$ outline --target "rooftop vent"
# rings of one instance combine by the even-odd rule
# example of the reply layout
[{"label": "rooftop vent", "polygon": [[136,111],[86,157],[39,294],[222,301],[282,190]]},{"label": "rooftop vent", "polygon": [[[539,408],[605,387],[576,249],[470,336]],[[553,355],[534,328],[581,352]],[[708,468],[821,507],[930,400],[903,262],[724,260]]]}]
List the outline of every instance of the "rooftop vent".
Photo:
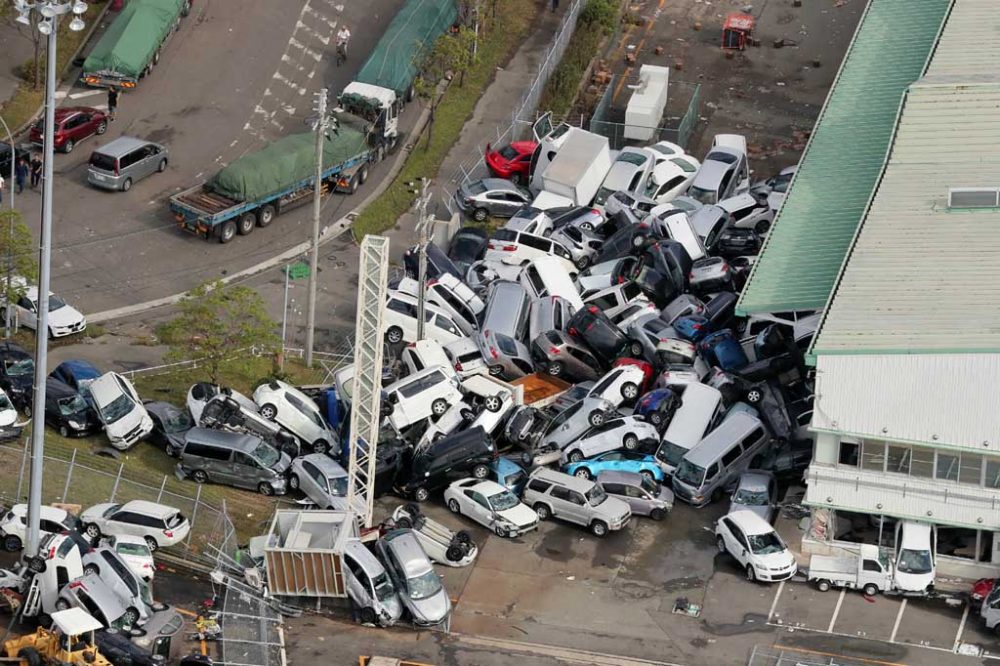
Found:
[{"label": "rooftop vent", "polygon": [[949,188],[949,198],[948,207],[952,209],[969,209],[996,208],[1000,207],[1000,188]]}]

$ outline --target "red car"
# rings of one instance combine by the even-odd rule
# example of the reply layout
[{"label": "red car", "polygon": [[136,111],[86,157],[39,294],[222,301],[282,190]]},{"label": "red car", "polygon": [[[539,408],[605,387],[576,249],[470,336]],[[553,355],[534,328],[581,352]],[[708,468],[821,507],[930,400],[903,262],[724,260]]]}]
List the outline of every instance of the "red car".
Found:
[{"label": "red car", "polygon": [[996,579],[988,578],[983,578],[975,582],[970,593],[970,600],[972,605],[977,607],[981,605],[986,598],[990,595],[996,583]]},{"label": "red car", "polygon": [[516,184],[523,184],[528,182],[531,158],[538,144],[532,141],[516,141],[497,150],[492,150],[490,144],[487,145],[485,155],[486,164],[493,175],[499,178],[509,179]]},{"label": "red car", "polygon": [[[54,145],[55,149],[67,153],[71,152],[76,144],[93,135],[101,135],[106,132],[108,125],[106,114],[98,109],[87,107],[63,107],[55,109]],[[30,134],[30,142],[37,144],[43,144],[43,119],[32,127]]]},{"label": "red car", "polygon": [[640,368],[643,372],[644,377],[642,386],[640,388],[640,395],[645,394],[649,389],[655,377],[654,367],[646,361],[633,358],[619,358],[614,363],[612,367],[633,366]]}]

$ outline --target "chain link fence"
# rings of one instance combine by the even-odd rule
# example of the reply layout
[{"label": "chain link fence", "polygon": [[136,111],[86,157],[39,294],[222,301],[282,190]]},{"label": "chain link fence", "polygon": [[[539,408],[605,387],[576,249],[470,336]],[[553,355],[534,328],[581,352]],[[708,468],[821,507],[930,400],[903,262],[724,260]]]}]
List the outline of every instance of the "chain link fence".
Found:
[{"label": "chain link fence", "polygon": [[589,124],[589,131],[608,137],[612,149],[620,149],[627,145],[640,143],[644,145],[664,140],[670,141],[686,148],[699,119],[701,100],[701,84],[674,81],[669,82],[669,92],[667,105],[662,120],[664,126],[649,128],[652,132],[652,139],[640,142],[625,138],[625,105],[631,95],[621,93],[622,84],[620,80],[613,76],[598,103]]}]

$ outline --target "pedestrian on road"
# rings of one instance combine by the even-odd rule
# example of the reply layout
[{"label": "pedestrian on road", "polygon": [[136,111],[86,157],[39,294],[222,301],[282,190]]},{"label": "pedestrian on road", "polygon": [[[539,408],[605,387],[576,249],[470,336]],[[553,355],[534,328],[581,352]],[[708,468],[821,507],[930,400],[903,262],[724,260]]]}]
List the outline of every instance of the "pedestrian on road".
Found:
[{"label": "pedestrian on road", "polygon": [[338,67],[347,60],[347,50],[349,41],[351,37],[351,33],[348,27],[345,25],[337,32],[335,41],[336,47],[336,63]]},{"label": "pedestrian on road", "polygon": [[23,157],[19,159],[15,168],[15,182],[17,195],[18,194],[22,193],[25,181],[28,176],[29,168],[27,160]]},{"label": "pedestrian on road", "polygon": [[116,88],[112,87],[109,87],[108,92],[108,105],[109,117],[111,121],[115,120],[119,94]]},{"label": "pedestrian on road", "polygon": [[42,168],[43,164],[39,154],[35,153],[30,163],[30,180],[32,189],[36,189],[39,183],[42,173]]}]

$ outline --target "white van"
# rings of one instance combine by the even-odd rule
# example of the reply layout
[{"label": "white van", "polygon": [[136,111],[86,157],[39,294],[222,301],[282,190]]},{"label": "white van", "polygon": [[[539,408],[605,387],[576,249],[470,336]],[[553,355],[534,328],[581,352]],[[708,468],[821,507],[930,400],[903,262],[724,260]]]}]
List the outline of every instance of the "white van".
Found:
[{"label": "white van", "polygon": [[[469,335],[475,332],[478,326],[477,318],[485,308],[485,304],[470,287],[453,275],[444,273],[438,277],[427,282],[426,297],[427,301],[448,314],[461,329],[464,334]],[[396,290],[407,294],[415,298],[419,298],[419,281],[405,277],[396,285]]]},{"label": "white van", "polygon": [[99,417],[105,427],[105,431],[112,446],[116,449],[123,451],[128,449],[147,436],[153,430],[153,423],[133,385],[124,377],[114,372],[109,372],[94,380],[90,385],[90,393]]},{"label": "white van", "polygon": [[435,340],[419,340],[413,343],[409,343],[402,351],[400,357],[403,364],[407,369],[407,375],[418,373],[429,368],[438,367],[455,376],[454,369],[441,344]]},{"label": "white van", "polygon": [[710,502],[720,500],[727,487],[735,484],[739,476],[762,451],[770,440],[770,436],[758,417],[742,409],[728,416],[690,451],[686,452],[673,474],[672,485],[675,497],[697,507],[705,506]]},{"label": "white van", "polygon": [[933,586],[935,578],[936,560],[936,526],[928,524],[905,521],[899,521],[896,525],[896,547],[897,551],[894,572],[894,583],[896,588],[905,592],[925,592]]},{"label": "white van", "polygon": [[[384,315],[385,325],[385,338],[391,345],[401,342],[415,342],[417,338],[417,317],[418,307],[417,298],[400,291],[389,291]],[[448,313],[429,303],[425,303],[425,322],[424,333],[426,338],[436,340],[443,345],[464,337],[462,330]]]},{"label": "white van", "polygon": [[652,209],[650,214],[651,219],[647,220],[651,227],[681,244],[693,262],[706,256],[706,249],[700,236],[696,231],[687,213],[676,209],[670,203]]},{"label": "white van", "polygon": [[488,373],[488,367],[479,348],[474,339],[466,337],[443,346],[443,350],[460,379],[464,379],[475,374],[483,374]]},{"label": "white van", "polygon": [[462,399],[457,380],[446,369],[433,367],[403,378],[386,387],[387,400],[394,406],[389,422],[398,432],[431,416],[441,416],[453,405]]},{"label": "white van", "polygon": [[722,395],[716,388],[700,383],[690,383],[684,389],[680,406],[675,413],[669,424],[655,455],[658,463],[665,474],[672,475],[686,453],[697,445],[711,426],[723,412]]},{"label": "white van", "polygon": [[542,298],[552,296],[559,296],[569,302],[574,312],[583,307],[583,301],[577,288],[565,267],[565,262],[554,257],[539,257],[531,260],[522,271],[519,280],[521,284],[533,298]]}]

